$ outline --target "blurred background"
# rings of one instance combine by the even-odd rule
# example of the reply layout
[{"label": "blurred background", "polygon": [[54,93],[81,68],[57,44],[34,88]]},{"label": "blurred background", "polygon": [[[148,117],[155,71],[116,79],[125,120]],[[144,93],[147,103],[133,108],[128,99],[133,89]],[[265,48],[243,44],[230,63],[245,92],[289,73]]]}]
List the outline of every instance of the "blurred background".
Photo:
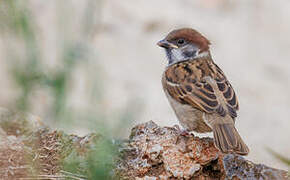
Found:
[{"label": "blurred background", "polygon": [[290,35],[289,15],[290,1],[284,0],[239,0],[171,0],[124,0],[120,1],[114,0],[51,0],[1,1],[0,14],[0,107],[29,112],[42,118],[44,123],[54,128],[81,135],[96,131],[115,137],[127,137],[133,125],[151,120],[163,126],[172,126],[178,122],[163,92],[161,84],[161,76],[166,65],[166,59],[163,50],[155,44],[174,28],[187,27],[195,28],[212,41],[211,52],[216,63],[222,68],[235,89],[239,98],[240,108],[236,125],[240,133],[251,149],[249,160],[278,168],[287,169],[287,166],[282,163],[269,152],[268,148],[290,158],[290,119],[289,115],[290,105]]}]

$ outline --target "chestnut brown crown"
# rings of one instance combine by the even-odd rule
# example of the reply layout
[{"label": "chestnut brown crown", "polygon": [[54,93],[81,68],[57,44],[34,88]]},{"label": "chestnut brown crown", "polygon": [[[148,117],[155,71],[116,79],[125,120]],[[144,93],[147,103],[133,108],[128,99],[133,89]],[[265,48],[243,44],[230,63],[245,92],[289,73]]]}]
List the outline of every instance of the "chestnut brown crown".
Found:
[{"label": "chestnut brown crown", "polygon": [[200,52],[203,52],[209,50],[209,45],[211,44],[209,40],[202,35],[202,34],[195,30],[191,28],[180,28],[182,29],[177,29],[172,31],[167,35],[165,39],[169,42],[175,41],[179,39],[183,39],[198,46],[199,46]]}]

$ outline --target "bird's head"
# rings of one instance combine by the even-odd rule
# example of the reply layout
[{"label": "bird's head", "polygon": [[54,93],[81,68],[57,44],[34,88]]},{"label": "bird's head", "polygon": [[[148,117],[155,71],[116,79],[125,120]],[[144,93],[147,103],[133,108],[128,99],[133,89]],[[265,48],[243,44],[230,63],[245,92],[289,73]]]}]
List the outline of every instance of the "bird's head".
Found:
[{"label": "bird's head", "polygon": [[168,65],[171,65],[179,62],[196,59],[201,58],[199,57],[209,56],[209,47],[210,43],[208,39],[205,38],[205,37],[195,30],[190,28],[181,28],[183,29],[179,29],[171,31],[165,38],[157,43],[158,45],[166,50],[166,54],[168,59]]}]

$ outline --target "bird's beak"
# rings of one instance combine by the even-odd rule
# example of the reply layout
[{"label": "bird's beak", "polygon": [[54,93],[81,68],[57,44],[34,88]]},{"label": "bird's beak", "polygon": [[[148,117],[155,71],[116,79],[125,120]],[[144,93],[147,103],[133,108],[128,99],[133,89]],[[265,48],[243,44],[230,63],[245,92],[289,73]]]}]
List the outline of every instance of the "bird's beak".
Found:
[{"label": "bird's beak", "polygon": [[171,43],[164,39],[160,41],[156,44],[159,46],[163,48],[167,48],[165,49],[172,48],[176,49],[179,47]]}]

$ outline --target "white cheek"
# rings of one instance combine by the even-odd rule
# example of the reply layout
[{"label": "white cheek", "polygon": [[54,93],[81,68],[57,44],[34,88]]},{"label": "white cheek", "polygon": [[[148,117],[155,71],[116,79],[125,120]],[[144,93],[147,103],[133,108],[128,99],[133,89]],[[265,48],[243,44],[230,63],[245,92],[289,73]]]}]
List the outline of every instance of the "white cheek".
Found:
[{"label": "white cheek", "polygon": [[172,56],[174,57],[171,57],[175,60],[173,61],[180,61],[184,59],[185,58],[182,53],[180,49],[172,49]]}]

